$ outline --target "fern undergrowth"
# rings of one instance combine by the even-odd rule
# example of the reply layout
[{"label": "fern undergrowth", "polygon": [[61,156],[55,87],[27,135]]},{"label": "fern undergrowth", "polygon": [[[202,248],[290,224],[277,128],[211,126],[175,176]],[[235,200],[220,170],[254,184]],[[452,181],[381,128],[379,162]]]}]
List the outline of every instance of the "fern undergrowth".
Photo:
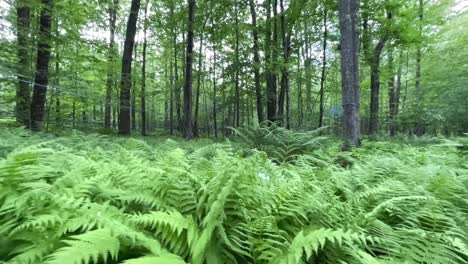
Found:
[{"label": "fern undergrowth", "polygon": [[[235,142],[214,143],[206,140],[190,142],[169,139],[156,142],[77,133],[64,137],[33,134],[20,129],[9,128],[0,130],[0,263],[23,264],[87,264],[114,263],[137,264],[168,263],[216,264],[220,263],[304,263],[449,264],[468,263],[468,159],[465,151],[449,144],[413,146],[409,143],[364,142],[364,147],[348,154],[340,154],[338,144],[316,145],[319,140],[307,135],[286,135],[286,131],[265,132],[260,138],[273,141],[272,145],[246,148]],[[308,139],[305,147],[299,144],[304,137]],[[287,137],[285,141],[277,143],[277,139]],[[251,144],[261,143],[252,139]]]}]

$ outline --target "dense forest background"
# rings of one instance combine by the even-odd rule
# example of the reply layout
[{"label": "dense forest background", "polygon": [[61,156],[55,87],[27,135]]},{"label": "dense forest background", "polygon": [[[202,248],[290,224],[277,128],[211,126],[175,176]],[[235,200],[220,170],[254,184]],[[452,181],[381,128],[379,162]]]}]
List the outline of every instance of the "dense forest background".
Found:
[{"label": "dense forest background", "polygon": [[[342,134],[343,104],[340,53],[340,27],[337,1],[275,0],[257,1],[251,0],[151,1],[102,0],[98,1],[2,0],[1,4],[0,113],[3,117],[16,117],[19,124],[45,130],[68,128],[119,130],[121,134],[161,132],[189,136],[219,137],[232,133],[227,127],[237,127],[270,121],[291,129],[308,130],[326,126],[330,133]],[[464,26],[468,23],[467,3],[463,1],[439,1],[361,0],[358,25],[359,37],[359,125],[362,134],[456,134],[468,131],[468,84],[466,64],[468,33]]]},{"label": "dense forest background", "polygon": [[468,264],[468,1],[459,0],[0,0],[0,264],[408,264]]}]

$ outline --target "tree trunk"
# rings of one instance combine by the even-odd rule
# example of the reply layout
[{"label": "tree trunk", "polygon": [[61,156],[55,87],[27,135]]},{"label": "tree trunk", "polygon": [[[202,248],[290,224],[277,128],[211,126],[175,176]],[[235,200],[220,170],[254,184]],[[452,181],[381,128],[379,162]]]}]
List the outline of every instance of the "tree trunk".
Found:
[{"label": "tree trunk", "polygon": [[146,100],[145,96],[146,84],[146,60],[147,38],[147,17],[149,0],[146,0],[144,16],[144,33],[142,57],[142,67],[141,100],[141,132],[142,136],[146,136],[146,130],[147,126],[146,121]]},{"label": "tree trunk", "polygon": [[[213,43],[212,52],[213,50],[213,66],[212,70],[213,78],[212,84],[213,82],[213,125],[215,137],[216,138],[218,137],[217,124],[217,112],[216,91],[216,68],[217,60],[216,47],[216,43]],[[212,25],[211,26],[212,30],[211,35],[214,36],[215,34],[215,25],[213,15],[211,18]]]},{"label": "tree trunk", "polygon": [[[424,132],[424,126],[421,119],[422,119],[421,114],[422,114],[421,107],[421,103],[423,95],[421,85],[421,56],[422,58],[421,49],[422,46],[420,42],[417,47],[416,56],[416,74],[415,78],[416,82],[415,84],[416,92],[417,108],[418,116],[416,122],[416,134],[420,137]],[[419,0],[419,32],[421,40],[422,38],[422,24],[424,13],[424,9],[423,0]]]},{"label": "tree trunk", "polygon": [[[131,113],[131,129],[132,131],[136,130],[136,104],[137,90],[136,83],[137,83],[136,78],[133,78],[131,88],[131,92],[130,97],[131,95],[131,101],[130,105],[131,105],[130,109]],[[138,54],[137,55],[138,49],[138,42],[135,42],[134,48],[134,52],[133,56],[135,59],[134,63],[136,68],[136,62]]]},{"label": "tree trunk", "polygon": [[396,114],[396,96],[395,81],[393,54],[393,48],[390,48],[388,54],[388,65],[389,69],[390,77],[388,80],[388,97],[389,107],[388,112],[389,132],[390,136],[395,136],[396,132],[395,120]]},{"label": "tree trunk", "polygon": [[284,108],[285,102],[287,95],[287,91],[289,87],[289,75],[288,71],[289,53],[290,40],[289,39],[289,34],[287,30],[286,19],[284,8],[283,0],[280,0],[280,10],[281,14],[280,17],[282,38],[283,54],[283,64],[281,67],[281,83],[279,96],[278,101],[278,110],[277,119],[281,125],[284,121]]},{"label": "tree trunk", "polygon": [[359,146],[360,131],[359,110],[359,36],[358,29],[359,23],[358,19],[359,7],[359,0],[339,0],[339,26],[341,35],[340,40],[342,87],[343,109],[344,107],[343,117],[344,139],[344,149],[346,150],[354,146]]},{"label": "tree trunk", "polygon": [[240,64],[239,55],[239,28],[238,9],[238,5],[237,0],[235,0],[235,23],[236,29],[235,36],[236,34],[235,53],[235,64],[236,62],[235,69],[235,121],[235,127],[239,127],[240,125],[240,97],[239,76],[239,68]]},{"label": "tree trunk", "polygon": [[273,73],[274,68],[272,56],[273,52],[274,45],[272,45],[272,41],[271,37],[272,33],[271,26],[271,0],[265,1],[267,17],[266,24],[265,54],[265,62],[266,68],[265,72],[267,87],[267,120],[270,122],[276,122],[276,80]]},{"label": "tree trunk", "polygon": [[200,96],[201,80],[203,69],[202,70],[203,62],[203,48],[204,32],[208,18],[206,18],[203,23],[203,25],[200,34],[200,44],[199,48],[198,65],[197,86],[196,94],[195,107],[195,113],[193,129],[194,137],[198,137],[199,135],[199,126],[198,128],[199,120]]},{"label": "tree trunk", "polygon": [[320,83],[320,92],[319,97],[320,95],[319,110],[319,118],[318,127],[322,127],[323,126],[324,106],[324,94],[325,90],[326,72],[326,68],[327,64],[326,60],[327,38],[328,34],[327,21],[327,15],[328,11],[326,7],[324,9],[323,24],[324,28],[323,37],[323,44],[322,49],[323,47],[322,69]]},{"label": "tree trunk", "polygon": [[257,117],[260,125],[264,120],[263,111],[263,101],[261,88],[260,75],[260,69],[259,71],[260,66],[259,43],[258,32],[257,28],[256,13],[255,7],[254,0],[249,0],[249,4],[252,21],[252,25],[253,47],[254,65],[253,70],[254,68],[255,91],[256,95],[256,99]]},{"label": "tree trunk", "polygon": [[116,77],[113,73],[113,69],[115,53],[115,39],[116,21],[117,9],[119,1],[118,0],[114,0],[109,6],[108,10],[109,18],[109,23],[110,37],[108,55],[108,59],[109,63],[107,73],[106,89],[104,125],[107,129],[111,127],[111,121],[112,89],[113,79]]},{"label": "tree trunk", "polygon": [[175,83],[173,69],[173,63],[171,60],[169,69],[170,71],[170,80],[171,84],[170,95],[170,101],[169,105],[170,111],[170,134],[173,135],[174,133],[174,93]]},{"label": "tree trunk", "polygon": [[130,100],[131,80],[132,54],[134,43],[135,36],[136,32],[136,26],[138,17],[138,13],[140,8],[140,0],[132,0],[130,13],[127,24],[126,35],[124,45],[124,49],[122,60],[121,83],[120,96],[120,109],[119,122],[118,126],[120,135],[130,135]]},{"label": "tree trunk", "polygon": [[[177,30],[176,25],[174,22],[173,35],[174,59],[174,94],[175,98],[176,118],[177,118],[176,123],[179,131],[180,133],[182,128],[181,107],[180,88],[179,84],[178,67],[178,59],[177,38]],[[172,18],[173,16],[175,20],[174,8],[176,7],[172,6],[171,7],[170,11]]]},{"label": "tree trunk", "polygon": [[30,58],[30,52],[29,45],[31,44],[29,35],[31,24],[31,11],[25,0],[18,0],[16,9],[17,13],[17,54],[19,59],[18,64],[18,84],[16,92],[16,121],[18,125],[29,127],[30,123],[29,121],[30,115],[30,87],[28,81],[30,74],[29,68],[31,63]]},{"label": "tree trunk", "polygon": [[188,0],[188,22],[187,45],[186,55],[185,72],[184,97],[184,133],[185,137],[189,139],[193,138],[192,121],[192,67],[194,52],[193,54],[194,38],[194,30],[195,16],[196,0]]},{"label": "tree trunk", "polygon": [[34,131],[40,131],[42,127],[48,82],[49,65],[50,57],[50,42],[52,38],[51,33],[51,16],[53,1],[51,0],[42,0],[42,8],[40,16],[40,25],[38,41],[38,46],[36,71],[33,94],[31,104],[31,129]]},{"label": "tree trunk", "polygon": [[373,52],[371,64],[370,69],[371,67],[371,92],[370,109],[369,132],[370,135],[377,133],[379,128],[379,106],[380,84],[380,56],[383,49],[386,41],[385,37],[380,39]]}]

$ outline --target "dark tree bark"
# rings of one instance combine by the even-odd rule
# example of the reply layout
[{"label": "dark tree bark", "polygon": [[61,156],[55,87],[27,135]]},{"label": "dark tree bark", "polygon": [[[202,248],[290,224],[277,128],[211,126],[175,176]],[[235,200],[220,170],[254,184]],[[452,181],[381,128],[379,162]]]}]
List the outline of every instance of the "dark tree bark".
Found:
[{"label": "dark tree bark", "polygon": [[282,39],[283,53],[283,64],[281,67],[281,80],[280,91],[278,101],[278,110],[277,119],[281,125],[284,121],[284,108],[286,96],[287,91],[289,87],[288,67],[289,55],[289,36],[286,23],[287,23],[284,8],[283,0],[280,0],[280,13],[281,11],[280,19]]},{"label": "dark tree bark", "polygon": [[184,97],[184,133],[185,137],[189,139],[193,138],[192,121],[192,66],[194,54],[193,52],[194,40],[194,30],[195,16],[196,0],[188,0],[188,22],[187,45],[186,55],[185,72]]},{"label": "dark tree bark", "polygon": [[147,127],[146,120],[146,99],[145,95],[146,87],[146,60],[147,38],[147,17],[149,0],[146,0],[144,16],[144,33],[142,57],[142,75],[141,92],[140,96],[141,102],[141,132],[142,136],[145,136]]},{"label": "dark tree bark", "polygon": [[117,0],[113,0],[113,2],[109,5],[108,9],[109,19],[109,23],[110,37],[108,55],[109,67],[107,72],[106,91],[105,105],[104,124],[105,128],[111,128],[111,121],[112,89],[113,79],[116,77],[113,73],[113,67],[115,55],[115,39],[116,21],[117,9],[119,1]]},{"label": "dark tree bark", "polygon": [[38,42],[38,46],[36,71],[33,94],[31,104],[31,129],[34,131],[40,131],[42,128],[47,90],[48,82],[50,54],[51,30],[51,20],[53,1],[51,0],[42,0],[42,8],[40,16],[40,24]]},{"label": "dark tree bark", "polygon": [[324,29],[323,36],[323,47],[322,45],[323,52],[322,57],[323,55],[322,62],[322,69],[320,83],[320,90],[319,94],[320,98],[319,105],[319,118],[318,127],[322,127],[323,126],[324,106],[324,94],[325,90],[326,72],[327,63],[326,59],[327,40],[328,34],[327,21],[327,17],[328,11],[326,7],[324,8],[323,25]]},{"label": "dark tree bark", "polygon": [[254,0],[249,0],[249,4],[252,21],[252,25],[253,47],[254,63],[253,68],[254,72],[255,88],[256,99],[257,117],[260,125],[264,120],[263,109],[263,101],[261,88],[260,75],[260,65],[259,44],[259,40],[257,27],[256,12],[255,7]]},{"label": "dark tree bark", "polygon": [[272,35],[271,23],[271,0],[266,0],[265,3],[267,16],[266,20],[265,57],[265,63],[266,67],[265,72],[267,87],[267,120],[270,122],[276,122],[276,106],[277,108],[276,99],[276,78],[274,78],[273,70],[274,68],[272,56],[273,52],[272,48],[275,48],[271,39]]},{"label": "dark tree bark", "polygon": [[120,97],[120,109],[119,122],[118,126],[120,135],[130,135],[130,99],[131,81],[132,55],[136,30],[136,26],[138,17],[138,13],[140,8],[140,0],[132,0],[130,13],[127,24],[126,35],[124,45],[124,50],[122,60],[121,82]]},{"label": "dark tree bark", "polygon": [[379,107],[380,85],[380,56],[383,49],[386,41],[386,36],[380,39],[373,52],[371,63],[371,93],[370,108],[369,133],[370,135],[377,133],[379,128]]},{"label": "dark tree bark", "polygon": [[18,64],[18,84],[16,92],[16,120],[17,124],[29,127],[30,123],[29,121],[30,117],[30,87],[27,80],[30,73],[30,49],[28,48],[30,44],[30,38],[29,36],[31,24],[31,10],[26,1],[22,0],[18,0],[16,9],[17,13],[17,48],[18,46],[17,54],[19,59]]},{"label": "dark tree bark", "polygon": [[[383,36],[379,40],[377,44],[372,53],[372,57],[370,62],[371,76],[371,96],[370,107],[369,134],[371,135],[377,133],[379,130],[379,108],[380,86],[380,57],[383,49],[389,37],[389,32],[385,32]],[[389,11],[387,11],[387,19],[390,20],[392,19],[392,13]]]},{"label": "dark tree bark", "polygon": [[339,24],[341,36],[340,38],[341,54],[342,96],[344,112],[343,115],[344,139],[344,149],[348,149],[353,146],[359,146],[360,131],[359,102],[359,54],[359,34],[358,29],[359,23],[358,19],[359,7],[359,0],[339,0]]}]

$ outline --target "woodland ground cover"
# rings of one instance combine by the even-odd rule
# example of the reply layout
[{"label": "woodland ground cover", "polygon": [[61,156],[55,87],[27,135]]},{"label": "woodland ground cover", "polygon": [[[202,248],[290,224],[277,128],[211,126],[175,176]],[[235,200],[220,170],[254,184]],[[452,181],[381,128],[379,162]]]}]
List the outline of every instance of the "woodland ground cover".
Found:
[{"label": "woodland ground cover", "polygon": [[124,263],[131,264],[154,263],[454,263],[468,263],[467,233],[468,193],[468,160],[463,148],[462,139],[452,140],[424,137],[416,139],[408,138],[379,142],[363,141],[363,147],[350,152],[340,152],[341,143],[336,140],[319,138],[316,132],[299,133],[279,128],[267,129],[237,129],[242,140],[235,139],[216,142],[206,139],[189,141],[158,137],[128,138],[75,132],[60,136],[34,133],[21,129],[3,127],[0,131],[0,263]]}]

